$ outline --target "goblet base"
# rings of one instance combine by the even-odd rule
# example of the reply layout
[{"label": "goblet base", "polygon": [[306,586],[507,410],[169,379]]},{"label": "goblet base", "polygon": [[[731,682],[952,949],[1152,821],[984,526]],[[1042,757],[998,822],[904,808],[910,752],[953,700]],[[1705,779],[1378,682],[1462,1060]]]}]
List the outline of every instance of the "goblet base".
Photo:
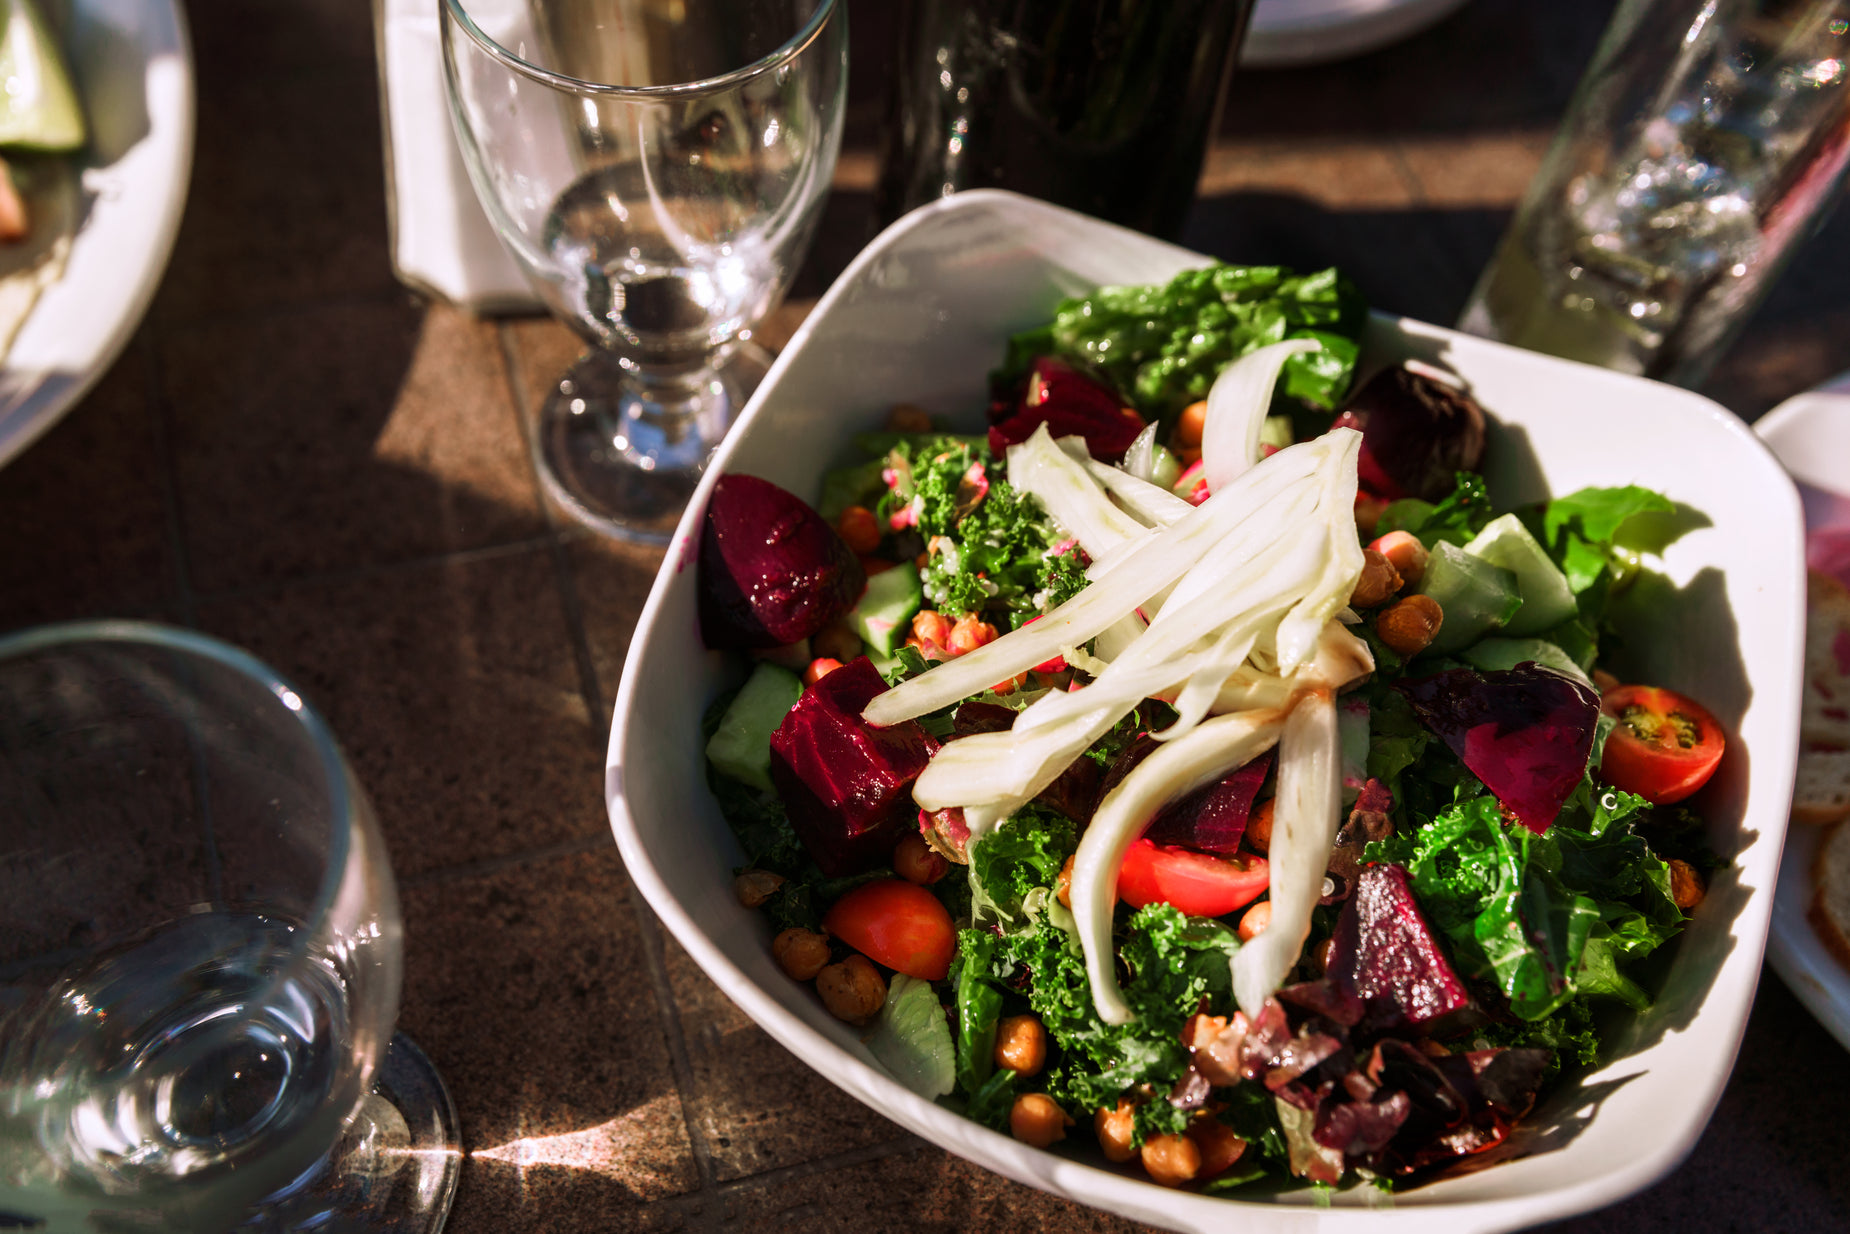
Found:
[{"label": "goblet base", "polygon": [[703,371],[697,378],[673,384],[644,381],[608,353],[593,350],[578,360],[541,408],[535,431],[535,450],[541,477],[550,495],[576,519],[614,538],[661,545],[668,542],[714,449],[769,369],[770,356],[749,342],[739,347],[724,363]]},{"label": "goblet base", "polygon": [[342,1234],[438,1234],[446,1221],[460,1175],[462,1152],[455,1108],[437,1072],[422,1051],[403,1034],[394,1035],[375,1075],[375,1083],[331,1152],[297,1180],[264,1200],[239,1228],[240,1234],[338,1231]]}]

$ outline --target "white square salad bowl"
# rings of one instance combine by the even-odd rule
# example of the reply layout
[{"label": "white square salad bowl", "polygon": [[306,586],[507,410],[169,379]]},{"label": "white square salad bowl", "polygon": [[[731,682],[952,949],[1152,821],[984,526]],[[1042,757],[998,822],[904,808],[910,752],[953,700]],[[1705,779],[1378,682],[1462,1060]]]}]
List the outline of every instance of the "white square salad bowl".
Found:
[{"label": "white square salad bowl", "polygon": [[640,620],[621,681],[607,759],[606,797],[613,830],[632,878],[681,944],[729,996],[800,1060],[899,1125],[1009,1178],[1143,1222],[1188,1231],[1505,1230],[1596,1208],[1642,1189],[1674,1168],[1698,1139],[1730,1072],[1759,975],[1795,763],[1804,599],[1801,518],[1794,487],[1761,443],[1728,411],[1692,393],[1405,320],[1375,316],[1363,346],[1366,369],[1416,356],[1462,377],[1496,421],[1489,481],[1500,506],[1594,485],[1647,484],[1701,515],[1650,564],[1666,576],[1627,639],[1629,678],[1669,686],[1705,702],[1732,738],[1718,777],[1696,800],[1731,868],[1717,875],[1667,968],[1657,1003],[1619,1041],[1612,1061],[1577,1083],[1561,1085],[1522,1125],[1513,1159],[1389,1196],[1367,1186],[1319,1195],[1309,1188],[1231,1199],[1162,1188],[1087,1154],[1036,1150],[915,1095],[888,1076],[852,1030],[773,964],[766,923],[734,900],[731,877],[741,857],[704,781],[701,711],[726,684],[723,659],[700,642],[695,601],[700,515],[721,472],[754,473],[809,499],[853,432],[877,428],[896,401],[979,424],[988,375],[1011,332],[1046,322],[1056,301],[1102,284],[1161,281],[1208,258],[1020,196],[986,191],[960,194],[906,217],[879,237],[839,279],[786,349],[722,447],[684,516]]}]

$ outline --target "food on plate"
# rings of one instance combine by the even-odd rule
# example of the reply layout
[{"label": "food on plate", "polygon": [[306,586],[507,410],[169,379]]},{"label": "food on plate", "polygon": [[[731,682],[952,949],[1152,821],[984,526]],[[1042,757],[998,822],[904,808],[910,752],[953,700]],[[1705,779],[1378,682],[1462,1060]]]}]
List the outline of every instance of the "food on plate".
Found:
[{"label": "food on plate", "polygon": [[1801,717],[1801,746],[1794,792],[1793,817],[1806,823],[1833,823],[1850,817],[1850,590],[1834,577],[1813,570],[1808,577],[1807,630]]},{"label": "food on plate", "polygon": [[0,80],[7,84],[0,96],[0,263],[0,357],[4,355],[44,289],[62,277],[82,209],[76,170],[69,155],[86,144],[88,129],[56,36],[33,0],[6,0],[4,26],[0,28]]},{"label": "food on plate", "polygon": [[1850,969],[1850,824],[1839,823],[1832,826],[1816,856],[1814,866],[1814,895],[1808,916],[1823,942],[1840,963]]},{"label": "food on plate", "polygon": [[[1719,865],[1687,800],[1716,769],[1726,742],[1699,702],[1604,673],[1608,605],[1643,569],[1623,537],[1632,517],[1673,507],[1638,486],[1584,490],[1518,509],[1496,509],[1481,474],[1490,418],[1447,374],[1413,364],[1376,373],[1353,395],[1364,306],[1339,274],[1213,266],[1158,286],[1099,289],[1010,341],[980,436],[952,434],[908,406],[854,444],[865,457],[827,473],[810,519],[764,481],[725,476],[708,521],[737,519],[735,483],[801,535],[758,535],[787,627],[762,617],[716,624],[712,645],[752,649],[753,665],[708,711],[709,783],[747,858],[734,887],[769,918],[778,965],[852,1025],[901,1084],[1037,1147],[1092,1138],[1106,1157],[1159,1183],[1220,1192],[1267,1178],[1404,1185],[1501,1143],[1561,1071],[1596,1061],[1611,1008],[1643,1010],[1652,1000],[1638,963],[1675,935]],[[741,566],[702,549],[702,606],[739,607]],[[778,648],[758,634],[803,631]]]}]

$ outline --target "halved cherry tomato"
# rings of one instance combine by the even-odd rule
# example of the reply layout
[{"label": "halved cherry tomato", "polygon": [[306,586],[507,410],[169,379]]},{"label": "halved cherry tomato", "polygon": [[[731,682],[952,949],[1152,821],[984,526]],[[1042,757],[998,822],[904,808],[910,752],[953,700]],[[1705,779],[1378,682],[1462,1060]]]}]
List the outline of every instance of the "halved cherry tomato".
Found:
[{"label": "halved cherry tomato", "polygon": [[1221,917],[1250,903],[1268,888],[1269,866],[1263,858],[1243,854],[1236,859],[1225,859],[1178,848],[1158,846],[1141,838],[1128,848],[1118,876],[1118,896],[1134,908],[1157,902],[1167,903],[1189,916]]},{"label": "halved cherry tomato", "polygon": [[881,965],[916,978],[935,981],[946,977],[955,946],[955,931],[945,906],[927,889],[904,880],[888,879],[863,884],[844,895],[825,915],[823,925],[828,932]]},{"label": "halved cherry tomato", "polygon": [[1724,752],[1725,738],[1716,720],[1700,705],[1670,690],[1629,684],[1606,692],[1601,708],[1618,722],[1605,744],[1600,770],[1603,779],[1619,789],[1640,795],[1653,804],[1671,804],[1690,796],[1710,778]]}]

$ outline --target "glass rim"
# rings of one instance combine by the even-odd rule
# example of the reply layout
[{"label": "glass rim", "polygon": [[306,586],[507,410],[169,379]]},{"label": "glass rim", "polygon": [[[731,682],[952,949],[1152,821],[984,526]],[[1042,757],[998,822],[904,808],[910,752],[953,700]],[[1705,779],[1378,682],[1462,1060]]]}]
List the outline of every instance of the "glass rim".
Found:
[{"label": "glass rim", "polygon": [[722,74],[692,82],[653,86],[625,86],[587,81],[541,67],[511,51],[479,28],[465,7],[465,0],[443,0],[442,10],[483,51],[512,71],[549,87],[575,93],[640,100],[663,100],[710,94],[733,87],[791,62],[814,42],[843,0],[820,0],[807,22],[777,49],[756,61]]},{"label": "glass rim", "polygon": [[354,826],[363,825],[349,783],[349,768],[328,724],[294,685],[252,654],[214,637],[191,630],[155,622],[129,619],[97,619],[46,624],[0,635],[0,661],[83,643],[109,643],[153,647],[198,656],[221,664],[261,685],[283,708],[293,714],[318,757],[326,780],[331,817],[346,824],[331,826],[326,863],[301,945],[307,946],[307,936],[322,928],[332,913],[344,881],[352,849]]}]

